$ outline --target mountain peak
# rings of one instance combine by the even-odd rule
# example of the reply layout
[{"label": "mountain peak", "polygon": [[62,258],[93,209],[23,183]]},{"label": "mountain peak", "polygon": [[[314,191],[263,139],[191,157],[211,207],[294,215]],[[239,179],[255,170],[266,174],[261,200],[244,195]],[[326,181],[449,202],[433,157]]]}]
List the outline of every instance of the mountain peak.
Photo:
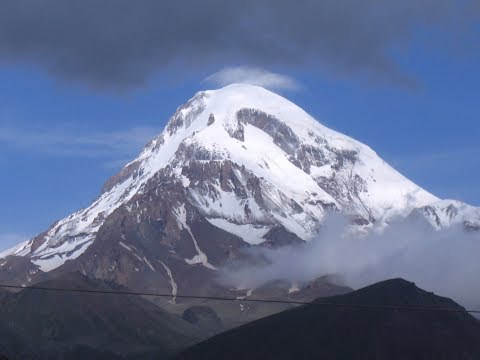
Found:
[{"label": "mountain peak", "polygon": [[[118,277],[129,286],[137,271],[164,273],[168,280],[165,286],[177,290],[176,274],[182,276],[200,267],[208,273],[214,271],[244,246],[253,246],[265,243],[269,246],[308,240],[315,235],[327,211],[341,211],[362,230],[385,226],[395,217],[405,217],[415,211],[437,223],[437,219],[448,219],[447,225],[469,220],[470,228],[477,226],[470,217],[480,218],[476,209],[467,211],[460,206],[436,205],[439,199],[407,179],[391,167],[366,145],[324,126],[295,104],[279,95],[258,86],[235,84],[216,90],[201,91],[174,112],[162,133],[145,146],[141,154],[105,184],[102,194],[89,206],[59,221],[45,232],[29,241],[0,254],[0,267],[19,266],[23,283],[31,280],[32,275],[67,268],[94,276]],[[128,258],[128,266],[119,270],[119,259]],[[110,254],[122,253],[113,260]],[[23,260],[13,260],[11,254]]]},{"label": "mountain peak", "polygon": [[[170,135],[182,127],[190,129],[194,131],[198,131],[212,124],[211,117],[220,122],[226,127],[236,126],[237,120],[237,112],[242,110],[255,109],[267,113],[272,116],[278,118],[296,128],[297,131],[303,132],[306,127],[322,128],[322,130],[327,130],[300,108],[288,100],[279,95],[264,88],[257,86],[245,84],[232,84],[216,90],[207,90],[196,93],[194,97],[178,108],[167,125],[166,130]],[[196,124],[191,124],[194,117]]]}]

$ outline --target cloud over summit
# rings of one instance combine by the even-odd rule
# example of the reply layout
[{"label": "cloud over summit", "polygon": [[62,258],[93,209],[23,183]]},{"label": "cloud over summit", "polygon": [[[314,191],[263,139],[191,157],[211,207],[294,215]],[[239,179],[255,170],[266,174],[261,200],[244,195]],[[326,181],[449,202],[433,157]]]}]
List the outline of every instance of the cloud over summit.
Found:
[{"label": "cloud over summit", "polygon": [[268,71],[260,68],[243,66],[239,66],[237,67],[227,67],[205,78],[203,82],[222,87],[230,84],[239,83],[260,86],[275,91],[281,91],[288,90],[292,91],[297,90],[302,86],[294,79],[288,76]]}]

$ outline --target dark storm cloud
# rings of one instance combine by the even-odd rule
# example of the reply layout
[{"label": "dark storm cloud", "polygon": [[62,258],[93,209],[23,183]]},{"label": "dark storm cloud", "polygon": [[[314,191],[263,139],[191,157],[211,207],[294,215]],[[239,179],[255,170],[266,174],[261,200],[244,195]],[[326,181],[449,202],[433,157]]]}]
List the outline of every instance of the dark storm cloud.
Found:
[{"label": "dark storm cloud", "polygon": [[381,81],[392,81],[405,84],[410,81],[391,55],[391,51],[408,43],[412,34],[419,26],[457,32],[460,25],[474,20],[479,11],[473,1],[459,0],[362,0],[296,0],[245,0],[241,1],[217,0],[137,0],[0,0],[0,61],[30,63],[45,67],[52,75],[84,82],[97,87],[123,88],[142,84],[153,74],[170,66],[182,64],[185,70],[201,70],[217,65],[247,63],[258,66],[285,66],[300,65],[330,71],[343,76],[358,75]]}]

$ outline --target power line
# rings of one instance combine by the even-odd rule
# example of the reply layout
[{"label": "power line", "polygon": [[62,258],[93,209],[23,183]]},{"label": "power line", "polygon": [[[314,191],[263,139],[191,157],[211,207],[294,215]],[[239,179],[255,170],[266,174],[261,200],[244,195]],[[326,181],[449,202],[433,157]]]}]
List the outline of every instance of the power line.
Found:
[{"label": "power line", "polygon": [[178,295],[159,293],[149,293],[118,290],[103,290],[81,289],[57,288],[49,287],[33,286],[23,287],[25,286],[0,284],[0,288],[6,288],[28,290],[41,290],[63,292],[90,293],[97,294],[129,295],[136,296],[145,296],[160,297],[177,298],[203,300],[210,300],[257,303],[274,303],[278,304],[309,305],[366,309],[402,310],[413,311],[431,311],[438,312],[461,313],[480,313],[480,310],[455,309],[406,306],[356,304],[324,302],[309,302],[289,300],[234,298],[215,296],[183,295]]}]

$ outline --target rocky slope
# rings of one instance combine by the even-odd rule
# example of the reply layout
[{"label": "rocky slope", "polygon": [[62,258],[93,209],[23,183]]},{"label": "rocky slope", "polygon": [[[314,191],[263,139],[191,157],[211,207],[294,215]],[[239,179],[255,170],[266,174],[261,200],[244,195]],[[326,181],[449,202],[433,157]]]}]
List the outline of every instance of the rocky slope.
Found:
[{"label": "rocky slope", "polygon": [[[200,329],[181,318],[168,313],[139,296],[132,296],[109,294],[37,290],[23,290],[0,299],[0,333],[1,337],[0,352],[12,359],[137,359],[166,358],[203,338]],[[100,281],[89,279],[79,273],[67,273],[56,279],[40,283],[38,286],[49,288],[78,289],[93,291],[114,291],[123,290]]]},{"label": "rocky slope", "polygon": [[25,285],[69,271],[79,271],[91,277],[115,281],[134,289],[151,290],[171,293],[171,302],[176,303],[176,293],[221,294],[248,296],[252,289],[223,289],[213,281],[219,268],[229,260],[244,256],[242,249],[253,246],[272,247],[306,241],[315,234],[327,211],[342,211],[361,229],[381,228],[397,217],[420,217],[437,229],[459,224],[470,230],[480,227],[480,210],[455,201],[440,200],[404,177],[386,163],[369,147],[322,125],[293,103],[262,88],[246,85],[232,85],[218,90],[200,92],[176,111],[161,134],[145,146],[141,154],[105,183],[100,197],[89,206],[57,222],[42,234],[0,254],[0,280]]}]

